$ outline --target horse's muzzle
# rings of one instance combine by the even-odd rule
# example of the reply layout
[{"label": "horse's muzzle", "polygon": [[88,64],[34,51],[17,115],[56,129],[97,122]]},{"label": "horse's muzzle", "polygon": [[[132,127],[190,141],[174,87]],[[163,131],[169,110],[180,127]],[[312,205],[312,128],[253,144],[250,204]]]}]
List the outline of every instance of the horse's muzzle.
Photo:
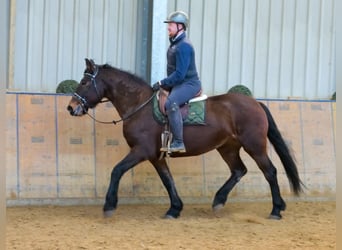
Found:
[{"label": "horse's muzzle", "polygon": [[67,108],[68,112],[69,110],[70,115],[75,116],[81,116],[87,113],[87,109],[86,111],[81,105],[77,105],[74,109],[71,105],[68,105]]}]

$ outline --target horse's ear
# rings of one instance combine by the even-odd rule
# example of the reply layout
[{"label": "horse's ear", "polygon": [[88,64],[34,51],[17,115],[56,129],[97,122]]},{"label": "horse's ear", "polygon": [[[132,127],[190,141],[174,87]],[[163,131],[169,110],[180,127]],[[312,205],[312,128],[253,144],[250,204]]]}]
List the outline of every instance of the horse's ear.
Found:
[{"label": "horse's ear", "polygon": [[89,72],[95,72],[95,66],[96,68],[94,61],[91,59],[85,58],[86,64],[86,70]]}]

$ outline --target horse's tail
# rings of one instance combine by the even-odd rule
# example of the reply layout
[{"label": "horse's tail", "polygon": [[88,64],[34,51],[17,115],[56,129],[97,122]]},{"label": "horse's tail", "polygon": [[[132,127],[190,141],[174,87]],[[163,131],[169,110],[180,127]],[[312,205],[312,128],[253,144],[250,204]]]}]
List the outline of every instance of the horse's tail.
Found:
[{"label": "horse's tail", "polygon": [[267,116],[269,126],[268,127],[268,131],[267,135],[274,148],[280,159],[285,169],[286,174],[289,180],[292,191],[297,195],[302,191],[302,185],[304,186],[301,180],[300,180],[296,164],[291,154],[289,149],[284,140],[276,124],[268,108],[265,104],[259,102],[261,106],[264,110]]}]

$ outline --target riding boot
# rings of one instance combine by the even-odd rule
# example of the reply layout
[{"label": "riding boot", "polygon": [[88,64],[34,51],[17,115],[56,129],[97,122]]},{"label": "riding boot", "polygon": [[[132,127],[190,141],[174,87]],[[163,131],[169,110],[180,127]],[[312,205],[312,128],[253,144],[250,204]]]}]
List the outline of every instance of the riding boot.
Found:
[{"label": "riding boot", "polygon": [[173,103],[171,106],[171,109],[167,111],[167,114],[170,127],[170,130],[172,134],[172,140],[169,151],[172,152],[186,152],[185,146],[183,142],[183,122],[181,113],[179,108],[177,104]]}]

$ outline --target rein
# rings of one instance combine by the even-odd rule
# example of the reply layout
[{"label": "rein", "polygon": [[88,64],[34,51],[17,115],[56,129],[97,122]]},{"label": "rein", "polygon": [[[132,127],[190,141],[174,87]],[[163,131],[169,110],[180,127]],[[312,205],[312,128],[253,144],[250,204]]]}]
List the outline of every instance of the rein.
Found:
[{"label": "rein", "polygon": [[[126,115],[120,119],[119,120],[107,121],[109,122],[97,120],[95,117],[91,115],[87,112],[86,114],[96,122],[103,124],[112,124],[116,125],[116,124],[125,120],[132,116],[140,110],[150,102],[156,94],[156,92],[154,92],[152,96],[138,107],[130,113]],[[107,102],[110,100],[104,100],[106,101],[101,101],[103,102]]]},{"label": "rein", "polygon": [[[98,120],[93,116],[88,113],[88,109],[86,112],[87,115],[95,121],[102,124],[116,124],[123,121],[127,119],[136,113],[149,103],[153,98],[156,94],[156,92],[154,92],[152,96],[133,111],[134,112],[129,113],[118,120],[108,121],[102,121]],[[96,71],[94,74],[86,73],[84,73],[84,75],[89,77],[96,91],[98,97],[100,97],[100,95],[97,86],[96,79],[95,79],[97,75],[99,70],[98,71],[98,67]],[[86,107],[87,103],[86,99],[75,92],[74,94],[73,92],[74,97],[76,97],[80,103],[84,111],[85,109],[86,111],[85,105]],[[107,100],[101,100],[99,103],[109,102],[108,98]]]}]

